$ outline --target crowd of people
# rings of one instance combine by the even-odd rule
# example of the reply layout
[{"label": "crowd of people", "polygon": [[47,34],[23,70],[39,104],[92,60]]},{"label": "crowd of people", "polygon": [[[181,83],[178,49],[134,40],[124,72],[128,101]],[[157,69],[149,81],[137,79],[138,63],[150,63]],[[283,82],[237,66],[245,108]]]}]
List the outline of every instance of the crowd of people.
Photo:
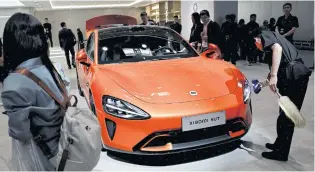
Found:
[{"label": "crowd of people", "polygon": [[[74,46],[78,43],[80,49],[84,48],[83,40],[84,41],[82,30],[81,32],[80,28],[77,29],[77,40],[76,37],[72,31],[72,30],[67,28],[67,26],[65,22],[61,22],[60,24],[61,28],[58,35],[60,48],[65,52],[66,62],[67,60],[68,69],[75,68],[75,53]],[[48,18],[45,18],[45,22],[43,25],[44,28],[47,41],[50,46],[53,47],[52,33],[52,29],[51,22],[50,24]],[[70,59],[70,53],[72,58]]]},{"label": "crowd of people", "polygon": [[[260,53],[253,43],[252,31],[256,29],[274,31],[279,33],[284,36],[293,44],[293,36],[295,31],[299,26],[298,17],[291,15],[292,4],[286,2],[283,6],[284,15],[279,17],[277,22],[275,18],[270,18],[269,23],[266,19],[261,26],[256,22],[257,14],[250,14],[250,20],[247,24],[244,19],[240,19],[237,23],[235,14],[229,14],[225,16],[225,22],[220,26],[216,21],[212,21],[208,10],[203,10],[199,13],[196,12],[191,14],[192,26],[190,33],[189,43],[199,51],[201,52],[207,48],[208,43],[216,44],[221,50],[223,58],[227,61],[231,61],[232,64],[236,64],[236,61],[240,59],[247,60],[249,66],[256,62],[266,63],[266,58],[263,57],[270,52]],[[77,43],[76,38],[70,29],[66,29],[66,22],[61,24],[62,29],[59,33],[59,39],[60,47],[65,51],[65,55],[67,60],[68,68],[75,67],[73,62],[74,56],[74,51],[73,46]],[[51,30],[51,25],[48,20],[46,17],[44,25],[46,37],[49,42],[52,48],[53,44]],[[182,25],[180,24],[178,16],[173,16],[174,21],[167,25],[181,35],[182,29]],[[140,25],[160,25],[151,19],[146,12],[142,12],[140,15],[142,22]],[[79,27],[77,30],[78,43],[81,49],[84,47],[83,40],[83,35]],[[72,56],[72,63],[71,61],[69,55],[69,51]]]},{"label": "crowd of people", "polygon": [[[251,65],[258,62],[265,63],[264,54],[257,50],[256,46],[252,43],[254,38],[252,32],[256,29],[274,31],[279,33],[282,35],[293,44],[293,36],[295,31],[299,26],[298,17],[291,15],[292,4],[286,2],[283,6],[284,15],[279,17],[277,21],[273,18],[270,18],[270,23],[266,19],[261,26],[256,22],[257,14],[250,14],[250,21],[246,24],[244,19],[240,19],[238,23],[237,23],[235,14],[229,14],[225,16],[225,22],[221,26],[216,22],[210,19],[209,11],[203,10],[199,13],[196,12],[191,15],[193,25],[191,31],[189,41],[195,48],[201,51],[207,48],[207,43],[212,43],[218,45],[222,52],[223,56],[226,61],[230,61],[235,65],[237,60],[242,59],[247,60],[250,66]],[[157,25],[157,23],[152,20],[150,20],[146,12],[140,14],[142,21],[141,25]],[[169,26],[181,35],[182,28],[181,25],[178,21],[178,16],[174,16],[174,23]]]},{"label": "crowd of people", "polygon": [[[3,54],[0,50],[0,56],[5,58],[0,61],[0,65],[5,69],[1,76],[1,81],[3,81],[3,88],[1,98],[9,119],[8,126],[9,128],[8,133],[11,138],[21,143],[27,144],[29,140],[32,140],[34,134],[32,129],[35,127],[46,140],[39,140],[46,142],[50,151],[56,155],[60,133],[59,128],[63,118],[60,109],[60,105],[55,102],[53,98],[37,85],[20,74],[14,72],[20,69],[26,69],[32,72],[50,88],[58,97],[62,97],[64,90],[60,88],[62,76],[59,75],[49,57],[49,46],[47,38],[51,41],[51,46],[53,46],[51,38],[51,25],[47,24],[42,25],[38,19],[29,14],[17,13],[10,17],[5,26],[3,36]],[[255,14],[250,15],[251,20],[246,24],[242,18],[238,24],[235,22],[236,16],[232,14],[226,16],[226,20],[220,28],[218,23],[210,19],[209,11],[203,10],[199,13],[193,13],[191,16],[193,24],[189,41],[194,46],[198,48],[202,51],[207,48],[209,42],[218,45],[225,55],[225,60],[231,60],[234,65],[238,57],[237,51],[239,46],[243,55],[250,62],[256,62],[257,53],[264,52],[270,54],[265,56],[270,66],[270,72],[268,76],[269,84],[272,91],[276,92],[278,87],[281,94],[290,98],[300,110],[306,93],[310,72],[303,64],[303,62],[297,50],[292,43],[294,31],[298,26],[298,22],[297,17],[292,16],[290,12],[293,6],[288,3],[283,5],[285,14],[279,18],[277,22],[272,18],[270,23],[264,22],[262,28],[257,24]],[[280,110],[280,114],[277,123],[277,140],[272,144],[270,143],[265,146],[273,151],[269,152],[264,152],[262,156],[269,159],[284,161],[288,160],[289,153],[294,130],[294,123],[284,115],[284,111]],[[77,40],[71,30],[66,28],[66,23],[62,22],[59,34],[60,45],[66,52],[68,68],[75,67],[74,60],[74,52],[73,47]],[[142,25],[155,25],[156,23],[148,18],[147,13],[141,13]],[[44,170],[54,170],[55,168],[49,161],[50,156],[41,158],[48,160]],[[181,33],[181,26],[177,20],[170,27]],[[69,50],[72,55],[72,65],[69,59]],[[36,163],[30,163],[29,165],[35,167]],[[291,72],[289,76],[287,70]]]},{"label": "crowd of people", "polygon": [[[217,22],[210,19],[210,14],[208,10],[203,10],[199,13],[195,12],[191,14],[192,26],[190,34],[189,43],[199,51],[201,52],[207,49],[209,43],[216,44],[220,49],[223,55],[224,60],[229,61],[234,65],[238,59],[242,58],[247,60],[250,66],[258,61],[269,64],[270,73],[267,77],[271,91],[276,94],[279,91],[281,95],[288,96],[300,111],[306,93],[309,77],[312,72],[305,66],[303,61],[297,50],[293,44],[293,36],[296,30],[299,26],[298,17],[291,15],[292,4],[286,2],[283,6],[284,15],[279,17],[277,21],[272,17],[269,23],[266,19],[261,26],[256,22],[257,14],[250,14],[250,20],[246,25],[244,19],[240,19],[237,24],[235,14],[229,14],[225,16],[226,21],[220,26]],[[273,151],[269,152],[263,152],[262,155],[264,158],[281,161],[288,161],[289,154],[294,130],[294,124],[284,113],[280,108],[277,123],[277,137],[274,143],[267,143],[265,147]],[[160,25],[149,18],[146,12],[142,12],[140,15],[142,22],[140,25]],[[182,27],[178,20],[178,16],[174,16],[174,23],[168,26],[181,35]],[[240,49],[240,54],[237,53]]]}]

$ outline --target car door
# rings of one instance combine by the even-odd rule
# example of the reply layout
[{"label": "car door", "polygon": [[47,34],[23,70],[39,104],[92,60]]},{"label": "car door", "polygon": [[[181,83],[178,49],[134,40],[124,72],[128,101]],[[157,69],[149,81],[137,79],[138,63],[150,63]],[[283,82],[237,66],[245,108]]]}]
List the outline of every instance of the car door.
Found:
[{"label": "car door", "polygon": [[[82,70],[82,78],[81,87],[84,94],[87,99],[89,98],[90,80],[91,76],[90,78],[91,72],[90,67],[86,66],[87,65],[80,64],[80,66]],[[95,39],[95,35],[96,34],[92,33],[89,38],[88,40],[86,49],[87,59],[86,63],[90,64],[92,66],[94,62],[94,57]]]}]

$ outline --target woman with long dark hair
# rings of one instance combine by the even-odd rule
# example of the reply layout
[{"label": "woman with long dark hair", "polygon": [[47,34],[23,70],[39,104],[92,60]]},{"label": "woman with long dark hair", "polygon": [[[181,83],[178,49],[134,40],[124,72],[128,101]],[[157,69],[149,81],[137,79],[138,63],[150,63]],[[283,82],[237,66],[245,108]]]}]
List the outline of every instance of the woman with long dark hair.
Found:
[{"label": "woman with long dark hair", "polygon": [[60,106],[36,83],[22,74],[15,72],[20,69],[26,69],[32,73],[45,83],[60,100],[63,100],[62,91],[59,81],[61,81],[60,76],[56,73],[53,65],[49,58],[49,48],[43,27],[39,20],[32,15],[20,13],[17,13],[10,17],[5,26],[3,36],[3,44],[4,66],[6,73],[3,84],[2,100],[4,108],[8,117],[9,136],[12,138],[12,158],[11,165],[14,171],[24,170],[31,171],[39,170],[44,171],[55,170],[54,166],[49,160],[57,154],[58,150],[58,144],[60,136],[60,129],[63,119]]},{"label": "woman with long dark hair", "polygon": [[199,43],[200,45],[202,40],[201,37],[201,33],[203,30],[203,26],[200,20],[200,16],[199,13],[196,12],[192,14],[191,17],[193,25],[191,29],[191,32],[189,42],[190,43],[197,49],[198,45]]}]

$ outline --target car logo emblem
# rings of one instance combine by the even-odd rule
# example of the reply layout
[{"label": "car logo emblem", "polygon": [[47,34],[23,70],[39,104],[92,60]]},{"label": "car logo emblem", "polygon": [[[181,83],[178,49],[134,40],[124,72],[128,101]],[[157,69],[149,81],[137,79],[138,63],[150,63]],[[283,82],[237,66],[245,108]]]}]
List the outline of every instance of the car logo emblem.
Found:
[{"label": "car logo emblem", "polygon": [[199,94],[195,91],[190,91],[190,93],[189,91],[190,95],[195,96]]}]

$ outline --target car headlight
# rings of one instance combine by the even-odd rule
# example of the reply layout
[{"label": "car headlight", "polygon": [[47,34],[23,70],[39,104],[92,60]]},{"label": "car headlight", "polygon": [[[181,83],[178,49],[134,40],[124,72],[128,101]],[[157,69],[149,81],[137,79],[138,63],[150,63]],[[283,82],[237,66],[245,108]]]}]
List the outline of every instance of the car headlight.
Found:
[{"label": "car headlight", "polygon": [[243,97],[244,103],[248,103],[250,99],[251,93],[251,89],[249,81],[246,79],[245,79],[243,87]]},{"label": "car headlight", "polygon": [[133,120],[139,120],[151,118],[149,117],[151,116],[139,108],[125,101],[115,98],[107,96],[103,96],[102,103],[103,104],[103,108],[107,113],[116,117],[121,118]]}]

